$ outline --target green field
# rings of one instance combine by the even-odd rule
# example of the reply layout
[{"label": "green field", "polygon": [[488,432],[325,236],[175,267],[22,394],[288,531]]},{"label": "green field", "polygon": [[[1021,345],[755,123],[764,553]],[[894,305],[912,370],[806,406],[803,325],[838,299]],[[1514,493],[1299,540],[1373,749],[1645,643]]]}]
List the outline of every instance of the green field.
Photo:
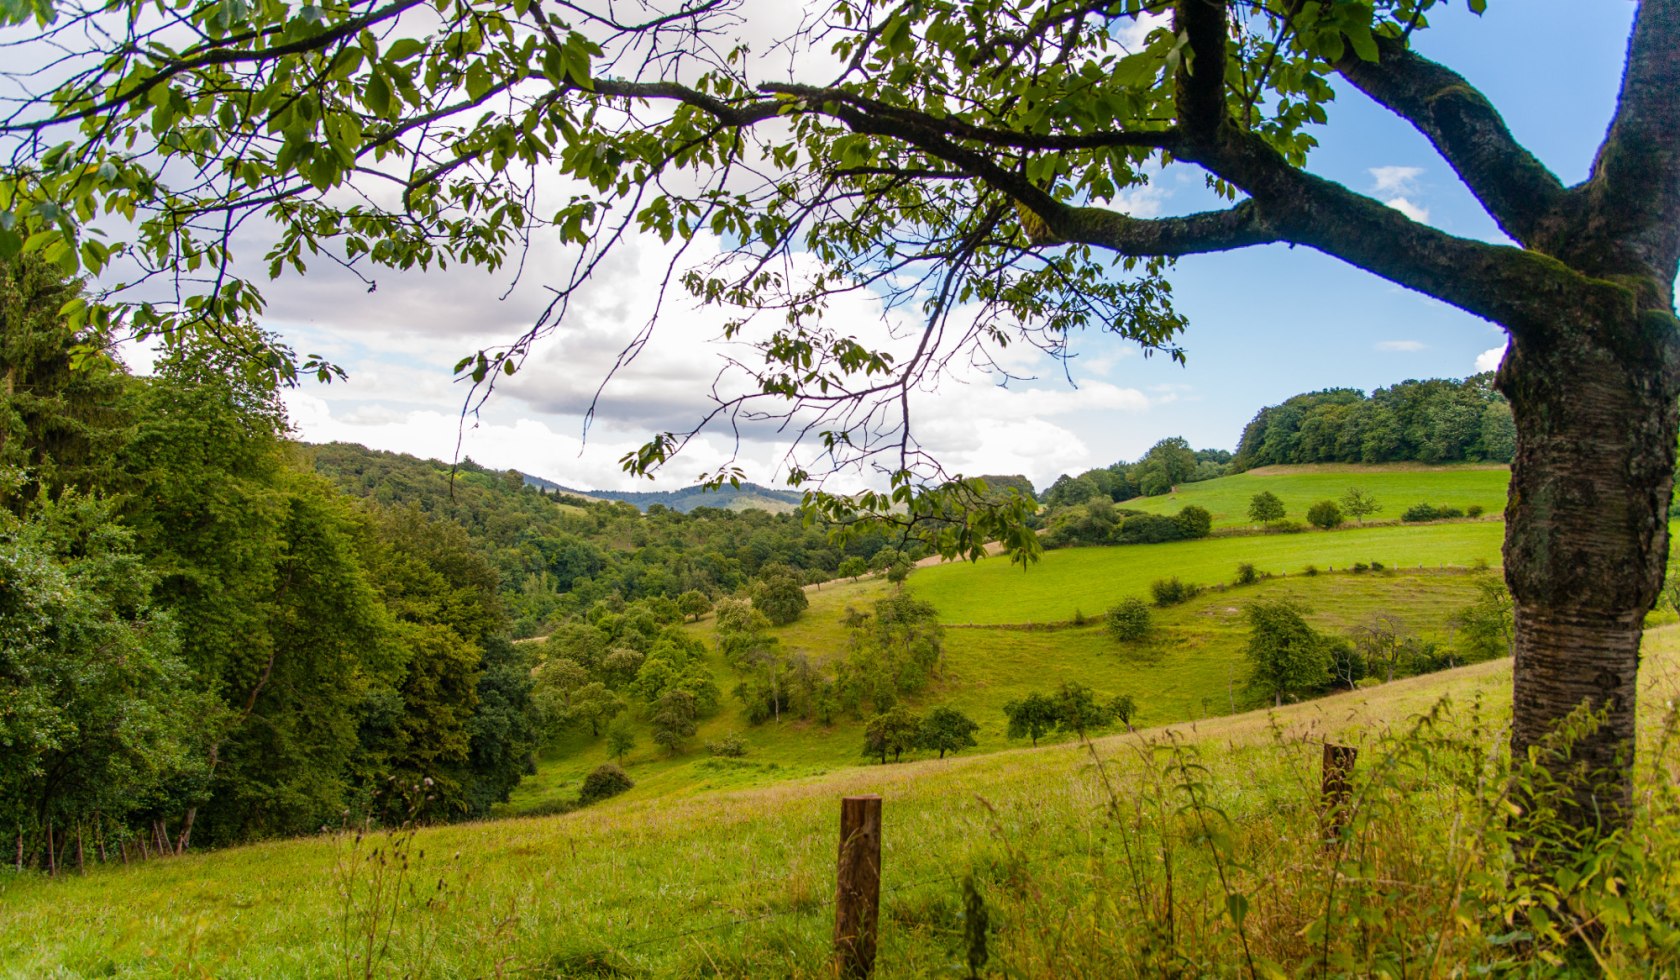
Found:
[{"label": "green field", "polygon": [[989,558],[976,563],[950,563],[917,570],[910,581],[920,596],[936,605],[947,623],[982,624],[1067,621],[1081,613],[1096,617],[1122,597],[1147,596],[1150,582],[1173,574],[1188,582],[1209,585],[1233,580],[1238,562],[1252,562],[1260,571],[1293,574],[1313,565],[1321,569],[1346,568],[1357,562],[1380,562],[1391,568],[1467,567],[1499,563],[1505,525],[1497,520],[1409,526],[1351,528],[1334,531],[1213,538],[1168,544],[1064,549],[1045,553],[1040,561],[1024,569],[1001,558]]},{"label": "green field", "polygon": [[[397,892],[389,940],[370,976],[822,976],[831,939],[835,809],[838,796],[873,791],[886,797],[879,977],[961,976],[961,876],[973,872],[992,910],[991,970],[1020,978],[1143,974],[1138,943],[1158,909],[1136,903],[1127,870],[1151,865],[1129,848],[1183,825],[1173,860],[1180,883],[1173,941],[1208,974],[1236,975],[1243,961],[1212,871],[1191,827],[1153,816],[1143,801],[1173,798],[1171,743],[1190,745],[1202,798],[1232,820],[1229,846],[1239,861],[1220,872],[1248,896],[1249,941],[1259,957],[1300,963],[1318,947],[1303,939],[1323,902],[1320,883],[1342,881],[1331,850],[1297,828],[1312,827],[1318,741],[1330,736],[1367,747],[1361,773],[1381,768],[1382,736],[1447,696],[1456,702],[1470,738],[1500,728],[1509,696],[1509,662],[1495,662],[1289,707],[1094,743],[1115,795],[1099,780],[1088,751],[1068,745],[893,766],[861,767],[757,790],[657,798],[627,796],[572,815],[424,829],[407,850],[413,874]],[[328,835],[94,871],[84,877],[0,876],[0,974],[11,976],[362,976],[371,888],[382,865],[365,858],[390,839]],[[1426,933],[1432,916],[1457,917],[1440,965],[1502,954],[1496,933],[1479,931],[1485,909],[1453,899],[1452,862],[1478,846],[1477,836],[1452,833],[1448,797],[1436,792],[1416,809],[1373,820],[1364,847],[1395,858],[1365,885],[1374,919],[1336,934],[1336,949],[1350,956]],[[1642,696],[1648,727],[1680,687],[1675,629],[1665,629],[1648,641]],[[1646,950],[1632,965],[1660,976],[1674,951]],[[1646,766],[1648,786],[1673,779]]]},{"label": "green field", "polygon": [[[930,688],[913,699],[918,711],[945,704],[958,708],[980,724],[976,753],[1014,748],[1005,735],[1004,703],[1034,691],[1048,692],[1064,681],[1078,681],[1105,695],[1130,694],[1138,701],[1141,723],[1155,725],[1229,714],[1253,704],[1244,691],[1246,628],[1241,608],[1257,599],[1288,598],[1303,604],[1314,627],[1339,635],[1381,611],[1396,615],[1414,632],[1447,641],[1453,616],[1474,600],[1474,575],[1461,568],[1362,574],[1294,575],[1204,594],[1180,606],[1155,612],[1156,637],[1142,645],[1120,645],[1108,637],[1097,619],[1081,627],[1038,629],[957,626],[946,629],[944,661]],[[844,716],[830,726],[798,721],[749,726],[736,699],[727,695],[739,678],[715,653],[710,659],[715,681],[725,694],[720,713],[702,722],[690,752],[672,759],[656,748],[643,726],[625,765],[638,784],[631,794],[647,798],[756,786],[830,772],[860,762],[863,720]],[[586,772],[610,758],[602,742],[574,732],[555,744],[500,812],[510,815],[539,812],[573,798]],[[811,607],[797,622],[776,632],[784,648],[824,663],[845,647],[845,632],[839,620],[848,606],[864,607],[891,587],[877,580],[810,591]],[[1055,585],[1063,557],[1098,556],[1114,561],[1137,549],[1181,556],[1214,541],[1054,552],[1050,563],[1033,567],[1024,578]],[[743,759],[716,759],[700,747],[729,733],[741,734],[750,749]],[[938,569],[973,578],[1008,563],[993,561]],[[930,598],[930,569],[912,575],[912,592]],[[1467,526],[1404,529],[1428,535]],[[1304,535],[1291,537],[1333,543],[1338,535]],[[709,641],[710,621],[689,627]]]},{"label": "green field", "polygon": [[1202,506],[1212,514],[1215,529],[1254,526],[1247,514],[1252,496],[1266,490],[1282,499],[1290,519],[1304,522],[1308,507],[1324,499],[1339,499],[1350,486],[1362,486],[1384,507],[1367,521],[1397,521],[1405,510],[1419,502],[1460,507],[1481,506],[1490,516],[1504,513],[1510,469],[1503,464],[1466,464],[1442,466],[1405,463],[1364,465],[1335,464],[1265,467],[1218,479],[1181,485],[1174,493],[1125,501],[1118,506],[1155,513],[1171,514],[1188,505]]}]

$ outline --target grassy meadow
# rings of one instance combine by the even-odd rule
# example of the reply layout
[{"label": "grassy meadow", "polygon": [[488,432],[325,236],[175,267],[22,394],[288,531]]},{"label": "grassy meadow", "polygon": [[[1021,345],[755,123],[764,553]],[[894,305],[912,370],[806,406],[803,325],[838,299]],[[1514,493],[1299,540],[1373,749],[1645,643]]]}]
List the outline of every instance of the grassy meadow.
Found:
[{"label": "grassy meadow", "polygon": [[1368,464],[1326,464],[1262,467],[1232,476],[1179,486],[1177,492],[1127,501],[1118,506],[1154,513],[1171,514],[1188,505],[1202,506],[1212,514],[1214,529],[1254,526],[1247,514],[1252,496],[1270,490],[1283,501],[1289,518],[1304,523],[1309,506],[1325,499],[1338,500],[1351,486],[1360,486],[1371,492],[1383,509],[1366,521],[1397,521],[1405,510],[1420,502],[1464,508],[1480,505],[1490,516],[1504,513],[1510,469],[1505,464],[1459,464],[1435,466],[1416,463]]},{"label": "grassy meadow", "polygon": [[1174,574],[1186,582],[1208,585],[1233,581],[1238,563],[1247,561],[1263,572],[1294,575],[1313,565],[1321,570],[1350,568],[1355,563],[1379,562],[1390,568],[1459,568],[1499,563],[1505,525],[1496,521],[1471,521],[1409,526],[1355,527],[1333,531],[1209,538],[1185,542],[1050,551],[1026,569],[998,557],[972,564],[948,563],[918,570],[909,581],[920,597],[935,604],[947,624],[985,624],[1068,621],[1080,614],[1096,616],[1125,596],[1147,597],[1150,582]]},{"label": "grassy meadow", "polygon": [[[340,834],[206,853],[63,878],[0,877],[0,974],[11,976],[824,976],[830,940],[837,797],[871,791],[885,797],[880,977],[960,976],[965,953],[962,878],[970,874],[989,911],[988,976],[1057,977],[1149,976],[1168,961],[1199,974],[1243,974],[1247,963],[1342,965],[1348,973],[1433,976],[1468,962],[1497,965],[1509,954],[1492,882],[1508,879],[1464,821],[1493,812],[1447,768],[1418,785],[1412,766],[1443,765],[1448,744],[1497,754],[1509,708],[1509,661],[1499,661],[1261,712],[1100,739],[1089,748],[1067,744],[889,766],[862,766],[756,789],[656,797],[633,794],[569,815],[422,829],[410,839]],[[1680,633],[1671,627],[1650,634],[1642,683],[1646,730],[1641,794],[1671,805],[1673,752],[1658,761],[1666,701],[1680,693]],[[1319,742],[1329,736],[1362,747],[1353,839],[1326,848],[1312,813]],[[1675,947],[1615,947],[1606,938],[1602,954],[1640,974],[1659,975],[1675,963]],[[1655,905],[1680,897],[1670,878],[1622,882]],[[1668,862],[1680,836],[1665,822],[1640,844]],[[1221,892],[1242,895],[1244,917],[1233,921]],[[1194,822],[1229,819],[1213,838]],[[1163,859],[1178,887],[1160,892]],[[380,862],[393,849],[408,862]]]}]

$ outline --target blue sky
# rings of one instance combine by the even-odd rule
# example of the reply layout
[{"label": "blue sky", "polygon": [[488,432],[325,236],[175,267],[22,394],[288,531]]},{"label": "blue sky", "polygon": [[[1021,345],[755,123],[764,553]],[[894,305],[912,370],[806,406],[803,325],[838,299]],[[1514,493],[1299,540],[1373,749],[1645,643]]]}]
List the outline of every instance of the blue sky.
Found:
[{"label": "blue sky", "polygon": [[[1187,366],[1145,357],[1107,336],[1077,338],[1071,389],[1050,364],[1023,364],[1046,380],[997,393],[980,377],[968,385],[948,385],[925,399],[926,439],[957,471],[1024,472],[1041,486],[1061,473],[1135,457],[1159,438],[1182,434],[1198,447],[1233,448],[1243,426],[1259,408],[1296,393],[1326,387],[1374,388],[1412,378],[1465,376],[1505,341],[1494,326],[1307,249],[1276,246],[1182,260],[1173,278],[1178,308],[1189,317]],[[320,279],[275,286],[274,325],[301,349],[329,352],[351,371],[350,383],[302,390],[289,398],[295,425],[307,440],[343,439],[449,460],[457,447],[485,465],[517,468],[581,487],[643,487],[619,473],[616,459],[663,421],[692,412],[715,367],[715,353],[705,353],[707,326],[678,309],[659,325],[659,350],[616,383],[586,444],[580,414],[612,355],[644,318],[648,281],[663,265],[657,248],[632,249],[580,311],[575,329],[548,349],[464,432],[455,423],[462,393],[448,378],[458,357],[522,329],[542,294],[528,282],[505,302],[506,278],[468,273],[382,281],[379,295]],[[1480,19],[1459,5],[1440,12],[1418,45],[1424,53],[1456,68],[1493,100],[1517,136],[1569,184],[1584,178],[1612,112],[1634,4],[1620,0],[1496,0]],[[1453,234],[1497,240],[1500,233],[1422,137],[1345,84],[1309,167],[1358,191],[1375,194]],[[1165,215],[1216,206],[1195,174],[1168,175],[1152,202]],[[785,445],[755,436],[737,450],[750,478],[776,483]],[[681,484],[736,451],[728,439],[712,439],[656,484]]]}]

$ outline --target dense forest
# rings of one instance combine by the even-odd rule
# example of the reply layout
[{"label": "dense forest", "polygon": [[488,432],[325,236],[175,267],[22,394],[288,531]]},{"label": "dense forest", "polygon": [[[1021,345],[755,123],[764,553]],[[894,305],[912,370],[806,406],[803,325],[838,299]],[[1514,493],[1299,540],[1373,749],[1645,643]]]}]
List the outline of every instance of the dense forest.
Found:
[{"label": "dense forest", "polygon": [[1369,397],[1357,389],[1332,389],[1293,396],[1279,405],[1264,407],[1244,430],[1230,468],[1235,472],[1268,465],[1340,462],[1345,463],[1511,461],[1515,443],[1515,430],[1509,404],[1493,387],[1492,373],[1481,373],[1460,381],[1439,379],[1423,381],[1411,380],[1373,391]]},{"label": "dense forest", "polygon": [[177,345],[146,378],[129,372],[98,333],[72,334],[56,313],[80,288],[46,267],[0,264],[0,748],[0,819],[20,865],[51,868],[67,860],[162,853],[317,830],[326,823],[422,813],[429,820],[483,816],[527,773],[544,733],[580,718],[575,705],[553,703],[556,679],[536,670],[539,645],[513,643],[515,635],[600,631],[617,648],[639,648],[651,704],[671,685],[654,679],[664,662],[681,674],[694,653],[663,628],[696,604],[765,590],[765,576],[792,586],[905,559],[881,534],[858,533],[841,549],[793,516],[700,507],[689,514],[545,494],[514,474],[340,446],[302,446],[291,439],[275,374],[231,353],[241,338]]}]

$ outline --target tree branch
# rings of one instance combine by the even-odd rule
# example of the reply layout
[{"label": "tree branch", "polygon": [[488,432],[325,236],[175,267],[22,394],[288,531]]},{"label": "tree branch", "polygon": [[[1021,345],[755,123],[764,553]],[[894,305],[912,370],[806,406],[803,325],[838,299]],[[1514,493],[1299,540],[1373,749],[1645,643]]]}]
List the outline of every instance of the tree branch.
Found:
[{"label": "tree branch", "polygon": [[1525,148],[1517,142],[1490,101],[1459,74],[1410,50],[1400,38],[1377,38],[1379,60],[1370,63],[1350,52],[1334,67],[1358,89],[1417,128],[1435,147],[1507,235],[1517,242],[1533,247],[1544,220],[1556,213],[1566,194],[1562,183]]},{"label": "tree branch", "polygon": [[1642,0],[1636,15],[1617,111],[1596,159],[1592,175],[1584,189],[1595,221],[1607,225],[1608,236],[1632,242],[1630,258],[1657,274],[1669,302],[1680,256],[1680,0]]}]

